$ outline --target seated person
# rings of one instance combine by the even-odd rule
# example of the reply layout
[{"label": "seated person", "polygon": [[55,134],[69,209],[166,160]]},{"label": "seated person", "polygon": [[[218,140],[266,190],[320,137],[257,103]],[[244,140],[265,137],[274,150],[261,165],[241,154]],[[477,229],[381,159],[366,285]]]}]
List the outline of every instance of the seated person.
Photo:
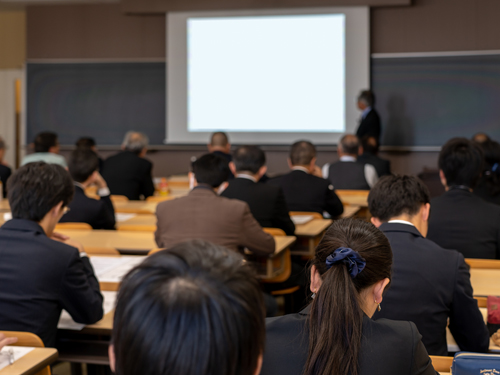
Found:
[{"label": "seated person", "polygon": [[444,248],[457,250],[463,254],[465,258],[500,259],[500,207],[485,201],[472,193],[480,178],[483,167],[483,153],[479,145],[474,142],[464,138],[453,138],[442,147],[438,160],[441,180],[446,190],[444,194],[431,200],[432,212],[429,221],[428,238]]},{"label": "seated person", "polygon": [[368,190],[375,185],[378,179],[377,173],[375,169],[371,164],[367,164],[357,161],[360,149],[359,139],[354,135],[347,134],[343,137],[338,146],[337,150],[340,160],[332,164],[325,164],[322,169],[323,177],[329,180],[335,189],[362,190]]},{"label": "seated person", "polygon": [[23,158],[21,165],[24,165],[33,162],[37,162],[42,161],[51,164],[56,164],[60,165],[66,169],[67,165],[65,158],[59,154],[60,148],[57,134],[50,132],[42,132],[37,135],[34,141],[34,153],[28,155]]},{"label": "seated person", "polygon": [[333,186],[326,180],[316,175],[321,174],[316,164],[316,150],[313,144],[307,141],[298,141],[293,144],[291,148],[288,163],[292,172],[269,180],[267,184],[280,186],[283,190],[288,207],[290,211],[295,211],[316,212],[322,214],[326,212],[332,217],[336,217],[343,213],[343,204],[334,192]]},{"label": "seated person", "polygon": [[[113,204],[110,198],[110,192],[105,181],[98,172],[98,158],[96,154],[89,149],[76,149],[70,156],[68,169],[75,186],[75,195],[72,201],[68,206],[70,210],[63,215],[60,222],[79,222],[88,223],[94,229],[115,229],[115,216]],[[97,193],[100,197],[100,201],[86,196],[85,189],[92,185],[96,185],[98,189]]]},{"label": "seated person", "polygon": [[[97,154],[98,154],[96,143],[94,139],[90,137],[82,137],[78,139],[78,140],[75,144],[76,148],[79,149],[89,149],[93,151]],[[104,162],[102,158],[98,155],[99,163],[99,170],[102,171],[103,163]]]},{"label": "seated person", "polygon": [[473,191],[474,194],[491,203],[500,205],[500,145],[498,142],[489,140],[480,144],[484,154],[484,161],[485,161],[482,175],[477,186]]},{"label": "seated person", "polygon": [[190,241],[152,255],[126,275],[121,285],[114,317],[113,331],[109,354],[111,369],[116,375],[161,374],[190,375],[258,375],[261,367],[265,340],[264,308],[261,291],[253,270],[240,256],[224,248],[202,241]]},{"label": "seated person", "polygon": [[172,200],[159,203],[156,210],[157,222],[157,229],[155,233],[155,239],[159,248],[168,248],[187,239],[203,239],[236,251],[241,248],[246,247],[257,255],[268,255],[275,252],[275,243],[272,236],[264,232],[259,224],[251,214],[248,204],[244,202],[219,196],[218,192],[226,188],[229,171],[228,161],[219,155],[207,154],[194,161],[189,176],[193,188],[187,196]]},{"label": "seated person", "polygon": [[491,138],[486,134],[481,132],[477,132],[473,137],[472,140],[480,144],[485,142],[487,141],[491,141]]},{"label": "seated person", "polygon": [[5,150],[6,152],[6,146],[4,140],[0,136],[0,180],[2,183],[3,195],[4,199],[7,195],[7,191],[6,187],[7,185],[7,181],[10,176],[12,172],[11,168],[8,165],[4,160]]},{"label": "seated person", "polygon": [[374,226],[364,221],[352,219],[343,219],[332,222],[316,249],[310,270],[311,290],[314,294],[313,302],[299,313],[266,319],[266,342],[261,375],[313,375],[318,374],[399,375],[403,374],[436,375],[417,329],[413,323],[407,321],[375,320],[370,319],[383,301],[383,293],[390,281],[392,260],[392,251],[387,238]]},{"label": "seated person", "polygon": [[414,322],[422,336],[422,340],[429,354],[443,356],[448,354],[446,335],[446,329],[449,320],[449,327],[461,350],[475,352],[487,352],[489,345],[489,335],[481,313],[474,298],[468,268],[462,254],[454,250],[444,249],[425,237],[427,233],[429,213],[431,209],[428,188],[415,176],[386,176],[380,180],[370,192],[368,199],[370,212],[373,216],[371,220],[388,238],[393,252],[393,270],[390,289],[384,294],[384,309],[374,314],[374,319],[384,318],[398,320],[408,320]]},{"label": "seated person", "polygon": [[[214,132],[211,137],[210,142],[207,146],[209,152],[216,154],[225,158],[228,162],[232,161],[231,149],[231,145],[228,137],[225,132]],[[230,180],[234,178],[233,172],[230,172],[229,179]]]},{"label": "seated person", "polygon": [[102,298],[99,285],[89,260],[81,246],[62,236],[54,234],[54,229],[73,197],[74,187],[68,172],[58,165],[34,162],[26,165],[14,172],[8,182],[8,196],[13,218],[0,227],[0,244],[2,261],[0,263],[0,294],[1,298],[0,319],[0,326],[3,330],[32,332],[40,337],[46,346],[53,347],[56,341],[57,326],[62,309],[66,310],[77,323],[93,324],[103,317]]},{"label": "seated person", "polygon": [[142,133],[131,131],[126,133],[122,146],[123,151],[106,159],[103,164],[102,175],[107,183],[112,195],[123,195],[132,200],[140,200],[142,195],[145,198],[153,195],[155,191],[152,175],[152,163],[145,158],[148,144],[148,137]]},{"label": "seated person", "polygon": [[236,178],[230,181],[228,186],[221,195],[228,198],[242,200],[248,204],[252,214],[262,227],[270,227],[282,229],[288,235],[293,235],[295,230],[295,226],[290,218],[288,209],[283,192],[280,187],[261,183],[257,183],[266,172],[267,168],[265,165],[266,159],[265,153],[258,146],[242,146],[237,149],[233,156],[233,160],[229,165]]},{"label": "seated person", "polygon": [[379,146],[378,142],[376,138],[372,136],[366,136],[361,139],[362,154],[358,156],[357,160],[362,163],[367,164],[373,165],[376,170],[378,177],[392,174],[391,173],[390,161],[378,157]]}]

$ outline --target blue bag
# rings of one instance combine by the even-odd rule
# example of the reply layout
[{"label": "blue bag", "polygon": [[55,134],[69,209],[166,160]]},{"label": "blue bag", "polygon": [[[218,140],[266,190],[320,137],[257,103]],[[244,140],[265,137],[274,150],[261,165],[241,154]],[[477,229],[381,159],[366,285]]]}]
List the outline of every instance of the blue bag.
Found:
[{"label": "blue bag", "polygon": [[460,352],[455,354],[452,365],[451,372],[452,375],[500,375],[500,355],[465,352]]}]

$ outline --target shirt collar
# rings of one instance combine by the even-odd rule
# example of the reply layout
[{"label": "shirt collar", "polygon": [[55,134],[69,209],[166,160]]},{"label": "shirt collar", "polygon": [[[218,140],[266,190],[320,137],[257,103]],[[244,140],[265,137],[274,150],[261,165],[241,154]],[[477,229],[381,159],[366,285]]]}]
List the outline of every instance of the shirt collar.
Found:
[{"label": "shirt collar", "polygon": [[389,223],[404,224],[413,226],[414,227],[416,226],[412,223],[405,220],[391,220],[387,222]]},{"label": "shirt collar", "polygon": [[309,170],[307,168],[300,166],[294,166],[290,169],[295,170],[297,170],[305,172],[309,174]]},{"label": "shirt collar", "polygon": [[372,107],[368,107],[366,108],[362,111],[362,115],[361,116],[363,120],[372,109]]},{"label": "shirt collar", "polygon": [[340,157],[340,161],[345,162],[355,162],[356,160],[356,158],[352,156],[346,155]]},{"label": "shirt collar", "polygon": [[81,183],[74,181],[73,182],[76,187],[82,188],[80,189],[85,190],[85,188]]},{"label": "shirt collar", "polygon": [[236,178],[238,178],[247,179],[252,181],[256,183],[257,181],[254,177],[247,174],[242,173],[238,173],[237,175],[236,173]]}]

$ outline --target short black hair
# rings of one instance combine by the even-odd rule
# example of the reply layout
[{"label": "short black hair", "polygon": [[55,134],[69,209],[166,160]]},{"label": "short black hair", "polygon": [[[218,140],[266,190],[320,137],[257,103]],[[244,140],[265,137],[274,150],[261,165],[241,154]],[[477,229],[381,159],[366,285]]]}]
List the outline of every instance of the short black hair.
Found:
[{"label": "short black hair", "polygon": [[290,160],[292,165],[309,165],[314,157],[316,157],[316,148],[312,143],[308,141],[302,140],[303,141],[298,141],[293,144],[290,151]]},{"label": "short black hair", "polygon": [[362,137],[361,142],[361,146],[363,147],[363,151],[369,153],[376,155],[378,153],[379,149],[379,144],[377,138],[373,136],[370,135],[366,135]]},{"label": "short black hair", "polygon": [[238,172],[244,171],[248,171],[254,174],[258,173],[261,167],[265,165],[266,161],[266,157],[264,152],[260,148],[256,146],[242,146],[237,148],[233,155],[233,161]]},{"label": "short black hair", "polygon": [[229,140],[227,134],[224,132],[222,132],[218,131],[220,132],[215,132],[212,134],[210,142],[211,146],[215,146],[226,147],[229,142]]},{"label": "short black hair", "polygon": [[50,132],[43,132],[36,135],[34,142],[34,148],[35,152],[49,152],[50,148],[54,147],[58,145],[58,137],[56,133]]},{"label": "short black hair", "polygon": [[216,374],[221,375],[253,375],[257,367],[259,355],[263,352],[265,341],[265,312],[262,293],[254,271],[241,255],[223,247],[199,239],[180,244],[152,255],[128,273],[122,281],[118,295],[114,318],[112,340],[116,359],[115,374],[120,375],[157,375],[161,374],[196,375]]},{"label": "short black hair", "polygon": [[360,145],[359,140],[359,139],[356,135],[350,134],[345,134],[341,139],[340,143],[342,150],[345,154],[352,155],[358,155]]},{"label": "short black hair", "polygon": [[89,149],[84,148],[80,148],[73,151],[70,156],[68,163],[68,169],[71,176],[73,180],[80,183],[84,182],[98,169],[99,165],[99,160],[97,154],[93,151]]},{"label": "short black hair", "polygon": [[228,180],[230,173],[229,165],[227,159],[217,154],[210,153],[204,155],[196,160],[192,164],[192,170],[199,185],[200,184],[206,184],[214,188],[219,187],[224,182]]},{"label": "short black hair", "polygon": [[13,173],[7,182],[8,198],[13,218],[25,219],[40,222],[51,209],[61,202],[63,202],[63,207],[68,205],[73,198],[74,192],[74,185],[69,174],[64,168],[59,165],[40,162],[33,162],[23,166]]},{"label": "short black hair", "polygon": [[359,101],[363,102],[366,106],[370,107],[374,106],[375,102],[375,96],[371,90],[364,90],[363,92],[362,90],[358,97],[358,101]]},{"label": "short black hair", "polygon": [[446,143],[442,148],[439,155],[438,165],[445,175],[447,186],[455,186],[462,185],[473,189],[477,184],[480,178],[483,169],[484,159],[483,152],[481,148],[477,143],[465,138],[453,138]]},{"label": "short black hair", "polygon": [[96,143],[94,139],[90,137],[80,137],[75,144],[77,148],[82,148],[91,149],[91,148],[96,146]]},{"label": "short black hair", "polygon": [[417,214],[422,206],[430,202],[430,194],[428,189],[424,183],[417,177],[409,175],[389,175],[381,178],[370,191],[368,199],[369,210],[372,216],[384,222],[403,214],[407,214],[411,216]]}]

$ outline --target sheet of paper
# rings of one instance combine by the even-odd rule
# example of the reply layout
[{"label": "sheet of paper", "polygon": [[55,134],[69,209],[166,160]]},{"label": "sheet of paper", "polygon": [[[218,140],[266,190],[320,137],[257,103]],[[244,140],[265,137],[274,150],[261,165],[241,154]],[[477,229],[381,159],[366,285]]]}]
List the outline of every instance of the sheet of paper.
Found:
[{"label": "sheet of paper", "polygon": [[19,359],[30,352],[35,349],[32,347],[27,347],[9,346],[5,346],[0,352],[0,370],[9,365],[9,355],[5,353],[7,353],[11,350],[12,350],[14,357],[14,361],[18,360]]},{"label": "sheet of paper", "polygon": [[121,263],[117,263],[114,267],[109,269],[105,272],[100,275],[95,274],[100,282],[107,282],[116,283],[121,282],[122,278],[134,267],[142,262],[146,257],[136,256],[123,256],[119,258],[123,260]]},{"label": "sheet of paper", "polygon": [[[146,257],[127,256],[115,257],[97,256],[93,256],[89,258],[95,274],[99,281],[106,281],[101,279],[102,277],[115,269],[117,269],[121,266],[129,263],[134,265],[139,263]],[[128,269],[130,269],[134,266],[132,266]]]},{"label": "sheet of paper", "polygon": [[305,224],[310,221],[313,220],[314,217],[311,215],[293,215],[295,216],[291,216],[291,218],[294,224],[297,225]]},{"label": "sheet of paper", "polygon": [[11,212],[7,212],[5,213],[4,214],[4,221],[8,221],[12,219],[12,214]]},{"label": "sheet of paper", "polygon": [[136,214],[124,213],[115,213],[115,218],[116,222],[124,222],[129,220],[136,216]]},{"label": "sheet of paper", "polygon": [[[83,324],[77,323],[74,321],[66,310],[63,310],[58,324],[58,329],[77,330],[81,330],[86,326]],[[114,309],[117,296],[117,292],[109,291],[100,292],[102,293],[104,299],[103,304],[104,315],[105,315]]]}]

